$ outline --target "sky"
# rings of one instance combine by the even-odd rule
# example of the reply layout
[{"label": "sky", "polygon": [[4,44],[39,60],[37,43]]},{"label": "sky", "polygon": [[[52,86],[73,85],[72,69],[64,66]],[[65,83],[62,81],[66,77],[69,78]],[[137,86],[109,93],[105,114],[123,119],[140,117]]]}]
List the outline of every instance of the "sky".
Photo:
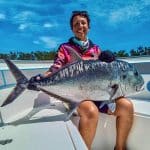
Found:
[{"label": "sky", "polygon": [[7,53],[11,51],[16,52],[28,52],[40,50],[43,51],[57,50],[60,44],[64,42],[67,42],[69,38],[73,36],[69,23],[70,18],[72,11],[77,10],[84,10],[88,11],[91,19],[91,27],[89,31],[88,36],[93,42],[100,46],[101,49],[104,50],[108,49],[114,51],[124,50],[129,51],[132,49],[136,49],[140,46],[150,46],[150,0],[84,0],[11,0],[0,0],[0,53]]}]

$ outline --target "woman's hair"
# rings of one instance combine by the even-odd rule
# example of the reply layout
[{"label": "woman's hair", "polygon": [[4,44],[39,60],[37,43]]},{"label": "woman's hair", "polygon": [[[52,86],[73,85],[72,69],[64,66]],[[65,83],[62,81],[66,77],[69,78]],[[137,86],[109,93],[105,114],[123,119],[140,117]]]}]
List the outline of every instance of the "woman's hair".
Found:
[{"label": "woman's hair", "polygon": [[72,11],[72,15],[70,19],[70,26],[72,30],[73,28],[73,20],[75,16],[79,16],[78,15],[86,18],[88,23],[88,27],[90,28],[90,18],[87,11]]}]

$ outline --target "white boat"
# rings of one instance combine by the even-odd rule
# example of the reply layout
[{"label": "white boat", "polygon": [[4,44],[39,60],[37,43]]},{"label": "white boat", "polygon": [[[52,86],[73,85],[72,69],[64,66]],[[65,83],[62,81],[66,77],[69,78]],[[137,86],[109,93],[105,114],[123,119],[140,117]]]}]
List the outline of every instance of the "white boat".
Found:
[{"label": "white boat", "polygon": [[[56,99],[50,97],[44,93],[40,92],[25,90],[22,95],[17,98],[14,102],[4,107],[0,108],[0,150],[15,150],[19,149],[24,150],[42,150],[40,149],[49,150],[49,149],[56,150],[87,150],[87,148],[79,133],[77,128],[78,124],[79,116],[74,116],[68,121],[64,121],[66,116],[66,108],[63,102]],[[128,58],[122,59],[135,64],[141,73],[145,81],[145,90],[131,98],[134,105],[135,111],[135,117],[133,126],[127,142],[127,148],[130,150],[148,150],[150,146],[149,138],[150,138],[150,74],[150,57],[136,57],[132,58]],[[100,119],[97,130],[95,138],[92,146],[92,150],[112,150],[115,144],[115,117],[104,114],[100,114]],[[0,106],[12,89],[14,84],[15,84],[15,80],[12,75],[9,71],[5,64],[0,62]],[[15,62],[20,69],[24,72],[26,76],[30,77],[35,74],[44,72],[50,66],[49,62],[25,62],[21,63],[19,62]]]}]

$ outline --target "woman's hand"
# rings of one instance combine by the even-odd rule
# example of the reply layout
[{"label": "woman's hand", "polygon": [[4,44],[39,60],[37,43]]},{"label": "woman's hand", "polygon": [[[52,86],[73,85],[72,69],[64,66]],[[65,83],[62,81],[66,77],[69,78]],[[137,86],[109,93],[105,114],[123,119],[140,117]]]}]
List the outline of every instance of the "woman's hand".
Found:
[{"label": "woman's hand", "polygon": [[107,50],[106,51],[102,51],[102,52],[99,57],[99,61],[100,59],[101,61],[109,63],[116,60],[115,56],[111,51]]},{"label": "woman's hand", "polygon": [[38,74],[30,78],[32,79],[28,80],[31,82],[29,83],[33,82],[37,82],[42,79],[49,77],[52,73],[48,71],[43,74]]}]

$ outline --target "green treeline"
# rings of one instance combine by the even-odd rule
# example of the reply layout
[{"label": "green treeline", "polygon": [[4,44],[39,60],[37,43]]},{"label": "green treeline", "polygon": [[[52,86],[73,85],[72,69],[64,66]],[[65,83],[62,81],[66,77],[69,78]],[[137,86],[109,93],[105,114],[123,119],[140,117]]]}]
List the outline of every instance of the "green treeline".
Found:
[{"label": "green treeline", "polygon": [[[8,58],[14,60],[53,60],[56,54],[56,50],[53,50],[48,52],[46,51],[39,51],[27,53],[23,52],[11,52],[8,54],[0,53],[0,59]],[[138,56],[143,56],[150,55],[150,47],[146,47],[140,46],[136,49],[131,49],[129,53],[124,50],[115,51],[114,53],[116,57],[121,57]],[[112,51],[111,49],[110,51]]]},{"label": "green treeline", "polygon": [[118,57],[122,57],[137,56],[145,56],[150,55],[150,47],[144,47],[140,46],[135,50],[136,49],[131,49],[129,53],[126,52],[126,50],[121,50],[113,53]]},{"label": "green treeline", "polygon": [[56,51],[52,50],[54,51],[48,51],[50,52],[44,51],[39,51],[27,53],[23,52],[11,52],[8,54],[6,54],[0,53],[0,59],[8,58],[14,60],[53,60],[56,54]]}]

